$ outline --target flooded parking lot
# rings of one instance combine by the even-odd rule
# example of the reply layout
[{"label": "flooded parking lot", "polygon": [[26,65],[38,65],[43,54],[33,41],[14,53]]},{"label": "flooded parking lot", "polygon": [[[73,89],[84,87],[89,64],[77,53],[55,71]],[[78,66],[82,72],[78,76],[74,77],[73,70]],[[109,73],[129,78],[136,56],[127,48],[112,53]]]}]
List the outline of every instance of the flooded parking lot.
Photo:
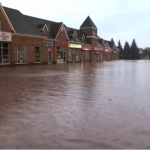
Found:
[{"label": "flooded parking lot", "polygon": [[0,149],[5,148],[9,149],[14,148],[20,148],[24,149],[33,148],[39,148],[43,149],[48,148],[150,148],[150,144],[149,140],[150,134],[150,67],[150,61],[146,60],[134,61],[121,61],[123,60],[100,63],[70,64],[51,65],[43,66],[23,66],[0,68]]}]

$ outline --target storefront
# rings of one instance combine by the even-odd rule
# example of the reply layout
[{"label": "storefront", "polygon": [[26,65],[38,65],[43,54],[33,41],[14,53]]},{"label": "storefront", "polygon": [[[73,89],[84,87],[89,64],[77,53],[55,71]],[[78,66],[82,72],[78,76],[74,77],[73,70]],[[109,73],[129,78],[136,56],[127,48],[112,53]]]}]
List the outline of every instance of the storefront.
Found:
[{"label": "storefront", "polygon": [[101,47],[93,47],[93,51],[94,49],[93,54],[93,59],[94,63],[96,61],[102,61],[102,56],[103,48]]},{"label": "storefront", "polygon": [[110,49],[105,49],[104,56],[104,60],[111,60],[112,58],[112,50]]},{"label": "storefront", "polygon": [[12,37],[11,33],[4,32],[0,32],[0,65],[3,65],[11,63],[10,62],[10,42],[12,41]]},{"label": "storefront", "polygon": [[67,59],[66,61],[66,55],[68,44],[68,42],[66,41],[58,41],[57,46],[57,63],[66,63]]},{"label": "storefront", "polygon": [[69,43],[68,46],[68,62],[74,62],[72,63],[79,62],[81,61],[80,55],[81,57],[81,51],[82,45],[77,44],[73,44]]},{"label": "storefront", "polygon": [[91,61],[92,59],[91,60],[92,56],[92,48],[93,50],[92,46],[82,46],[81,59],[82,63],[83,61],[87,62],[85,61]]},{"label": "storefront", "polygon": [[117,60],[117,52],[113,50],[112,53],[112,60]]},{"label": "storefront", "polygon": [[42,43],[44,43],[44,47],[47,47],[48,55],[48,64],[51,64],[52,62],[52,58],[53,46],[53,42],[49,42],[45,41]]}]

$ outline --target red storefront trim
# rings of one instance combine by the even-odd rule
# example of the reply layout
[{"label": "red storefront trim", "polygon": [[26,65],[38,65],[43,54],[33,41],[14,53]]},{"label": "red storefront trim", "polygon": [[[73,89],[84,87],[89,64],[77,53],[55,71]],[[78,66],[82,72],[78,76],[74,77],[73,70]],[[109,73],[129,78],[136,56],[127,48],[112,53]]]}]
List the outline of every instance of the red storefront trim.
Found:
[{"label": "red storefront trim", "polygon": [[112,53],[112,50],[108,49],[105,49],[105,52]]},{"label": "red storefront trim", "polygon": [[90,46],[82,46],[82,50],[92,50],[92,47]]},{"label": "red storefront trim", "polygon": [[97,47],[93,47],[93,50],[99,50],[103,51],[103,48]]},{"label": "red storefront trim", "polygon": [[57,46],[63,46],[67,47],[68,46],[68,42],[66,41],[58,41]]}]

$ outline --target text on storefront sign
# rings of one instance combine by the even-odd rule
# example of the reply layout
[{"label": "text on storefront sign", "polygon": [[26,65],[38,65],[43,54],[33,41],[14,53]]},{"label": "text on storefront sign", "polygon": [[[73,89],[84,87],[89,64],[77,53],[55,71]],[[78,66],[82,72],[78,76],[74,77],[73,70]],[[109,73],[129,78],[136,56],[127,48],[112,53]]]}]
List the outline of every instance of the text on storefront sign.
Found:
[{"label": "text on storefront sign", "polygon": [[0,41],[4,41],[11,42],[12,40],[12,34],[10,33],[4,32],[0,32]]},{"label": "text on storefront sign", "polygon": [[73,48],[82,48],[82,45],[74,44],[68,44],[68,47]]},{"label": "text on storefront sign", "polygon": [[44,46],[53,46],[53,42],[44,42],[46,41],[43,42]]}]

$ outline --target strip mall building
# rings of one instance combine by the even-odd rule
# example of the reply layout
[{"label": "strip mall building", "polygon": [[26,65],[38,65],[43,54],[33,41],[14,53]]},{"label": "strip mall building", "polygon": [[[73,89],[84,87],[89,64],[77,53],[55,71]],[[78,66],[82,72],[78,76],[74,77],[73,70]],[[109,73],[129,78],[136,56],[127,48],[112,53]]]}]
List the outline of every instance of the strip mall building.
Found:
[{"label": "strip mall building", "polygon": [[89,16],[86,19],[80,27],[80,29],[69,28],[62,22],[55,22],[33,17],[24,15],[20,11],[10,8],[4,7],[0,4],[0,65],[31,64],[41,64],[62,63],[66,63],[71,62],[69,63],[92,61],[116,60],[119,59],[119,51],[114,43],[108,41],[101,38],[97,35],[97,28]]}]

